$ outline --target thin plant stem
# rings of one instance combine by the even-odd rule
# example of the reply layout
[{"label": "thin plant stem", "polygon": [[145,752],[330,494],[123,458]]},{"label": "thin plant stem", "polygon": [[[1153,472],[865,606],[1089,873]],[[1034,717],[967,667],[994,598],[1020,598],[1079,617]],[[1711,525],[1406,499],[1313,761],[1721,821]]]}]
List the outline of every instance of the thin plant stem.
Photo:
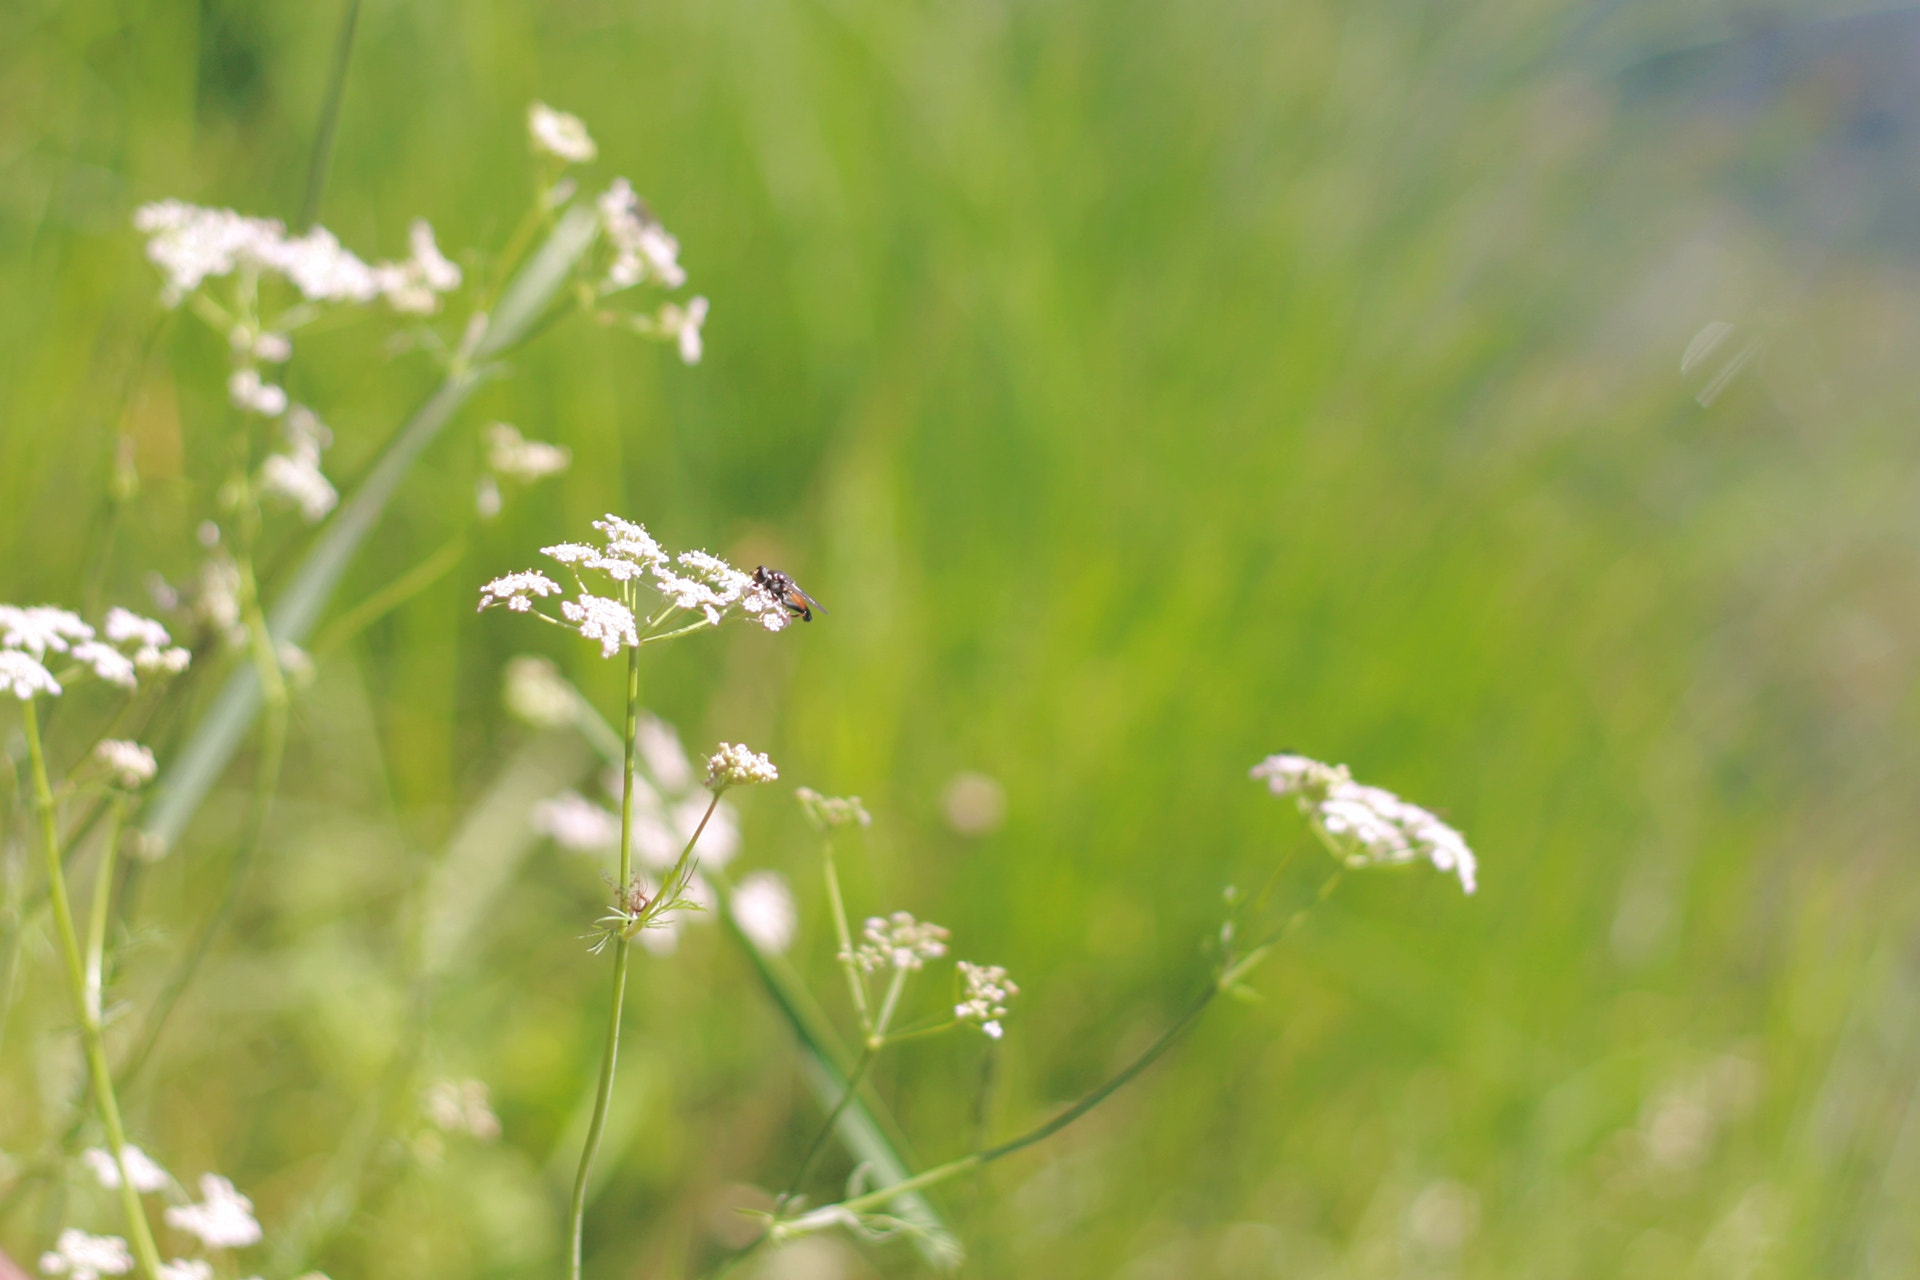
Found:
[{"label": "thin plant stem", "polygon": [[[572,1280],[580,1280],[582,1269],[582,1245],[588,1183],[592,1162],[604,1131],[617,1065],[617,1054],[630,947],[624,938],[615,938],[613,948],[613,977],[605,1044],[595,1104],[572,1191],[569,1212],[569,1274]],[[629,648],[627,692],[624,726],[624,756],[621,839],[618,857],[619,877],[616,887],[619,908],[624,909],[632,870],[632,842],[634,799],[634,772],[639,706],[639,647]]]},{"label": "thin plant stem", "polygon": [[[125,1138],[111,1072],[105,1052],[97,1009],[97,992],[89,993],[89,961],[82,956],[67,893],[52,791],[49,784],[35,701],[27,700],[24,705],[25,729],[46,860],[52,908],[96,1102],[120,1176],[120,1197],[136,1257],[145,1280],[160,1280],[160,1259],[145,1212],[125,1165]],[[102,853],[110,883],[112,843]]]},{"label": "thin plant stem", "polygon": [[837,1121],[855,1096],[869,1068],[877,1055],[879,1047],[869,1040],[865,1045],[840,1097],[825,1119],[803,1158],[798,1170],[787,1189],[779,1198],[776,1207],[776,1214],[799,1192],[812,1172]]},{"label": "thin plant stem", "polygon": [[896,967],[884,997],[881,1008],[867,1039],[868,1047],[877,1049],[884,1040],[900,997],[903,991],[909,970],[904,967]]},{"label": "thin plant stem", "polygon": [[96,873],[94,893],[89,905],[89,924],[86,945],[86,992],[89,1008],[96,1021],[101,1020],[103,1004],[102,996],[105,940],[117,853],[122,827],[122,805],[116,800],[112,805],[104,844]]},{"label": "thin plant stem", "polygon": [[310,158],[307,187],[298,224],[302,229],[311,229],[318,219],[330,166],[330,161],[344,97],[344,91],[356,33],[361,0],[349,0],[336,44],[334,59]]},{"label": "thin plant stem", "polygon": [[864,979],[858,971],[854,958],[849,924],[837,871],[834,846],[830,835],[824,839],[823,861],[825,878],[838,942],[838,960],[845,974],[854,1007],[860,1019],[863,1035],[872,1035],[872,1023],[868,1008]]}]

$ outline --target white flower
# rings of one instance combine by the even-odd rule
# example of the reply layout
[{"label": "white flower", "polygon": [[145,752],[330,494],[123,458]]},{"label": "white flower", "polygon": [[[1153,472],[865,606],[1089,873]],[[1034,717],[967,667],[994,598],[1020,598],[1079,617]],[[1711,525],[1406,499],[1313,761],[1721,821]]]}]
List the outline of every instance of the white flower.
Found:
[{"label": "white flower", "polygon": [[607,289],[623,289],[652,279],[669,288],[680,288],[687,279],[677,261],[678,243],[654,218],[623,176],[596,200],[604,230],[617,255],[608,273]]},{"label": "white flower", "polygon": [[254,358],[266,363],[283,363],[290,359],[292,352],[291,340],[285,335],[273,332],[263,332],[252,338],[248,350]]},{"label": "white flower", "polygon": [[256,369],[249,367],[237,370],[229,378],[228,387],[232,403],[240,409],[269,417],[276,417],[286,411],[289,402],[286,392],[281,387],[264,383]]},{"label": "white flower", "polygon": [[264,495],[285,500],[298,508],[304,521],[313,524],[324,518],[338,502],[338,492],[319,468],[317,453],[296,449],[288,454],[271,454],[263,460],[260,473],[260,487]]},{"label": "white flower", "polygon": [[212,1280],[213,1270],[211,1263],[203,1259],[175,1259],[162,1262],[159,1273],[159,1280]]},{"label": "white flower", "polygon": [[492,474],[481,475],[476,484],[475,495],[475,511],[481,520],[490,521],[499,515],[503,506],[503,498],[498,482]]},{"label": "white flower", "polygon": [[593,522],[593,527],[605,534],[607,554],[645,567],[664,563],[667,555],[642,525],[609,514],[602,520]]},{"label": "white flower", "polygon": [[536,570],[506,575],[484,585],[481,589],[482,600],[479,609],[483,610],[495,604],[505,603],[512,612],[529,612],[532,608],[532,597],[544,597],[562,593],[561,586]]},{"label": "white flower", "polygon": [[380,282],[374,270],[342,246],[334,235],[324,228],[316,226],[300,237],[284,238],[264,247],[263,264],[283,275],[309,300],[367,302],[380,293]]},{"label": "white flower", "polygon": [[809,816],[820,826],[828,828],[851,824],[870,827],[872,819],[858,796],[840,798],[825,796],[809,788],[803,787],[796,790],[795,796]]},{"label": "white flower", "polygon": [[655,322],[661,335],[676,339],[683,363],[690,365],[699,363],[703,353],[702,328],[709,310],[708,300],[703,296],[696,296],[683,308],[673,302],[663,306]]},{"label": "white flower", "polygon": [[733,918],[743,933],[761,951],[775,954],[784,953],[791,944],[797,925],[797,912],[793,897],[783,878],[775,873],[763,871],[746,876],[733,894],[731,905]]},{"label": "white flower", "polygon": [[240,1248],[259,1243],[263,1233],[252,1213],[252,1201],[237,1192],[230,1181],[215,1174],[203,1174],[200,1180],[203,1203],[169,1207],[165,1211],[165,1219],[169,1225],[199,1237],[209,1248]]},{"label": "white flower", "polygon": [[500,1136],[500,1122],[490,1106],[489,1090],[483,1081],[469,1079],[460,1081],[448,1080],[438,1081],[429,1086],[422,1098],[422,1107],[428,1118],[437,1127],[448,1132],[464,1133],[484,1142],[492,1142]]},{"label": "white flower", "polygon": [[[114,785],[127,790],[134,790],[152,780],[157,771],[157,764],[151,751],[143,745],[132,741],[108,739],[98,743],[93,750],[94,759],[107,773]],[[122,1150],[130,1158],[145,1159],[135,1147],[126,1147]],[[135,1184],[139,1188],[139,1180],[136,1175]],[[152,1188],[140,1187],[144,1191]]]},{"label": "white flower", "polygon": [[1252,769],[1252,776],[1266,781],[1273,794],[1293,797],[1300,810],[1313,822],[1347,865],[1357,867],[1402,864],[1424,859],[1440,871],[1457,874],[1466,894],[1476,890],[1477,861],[1460,833],[1426,809],[1414,805],[1385,790],[1356,783],[1345,765],[1332,765],[1285,752],[1268,758]]},{"label": "white flower", "polygon": [[620,834],[620,817],[570,790],[536,804],[529,817],[534,830],[552,839],[557,845],[570,850],[588,852],[617,848]]},{"label": "white flower", "polygon": [[1004,1029],[998,1020],[1007,1014],[1006,1002],[1019,992],[1019,987],[1009,979],[1005,969],[999,966],[982,966],[960,961],[957,966],[965,987],[962,1001],[953,1009],[956,1019],[977,1024],[990,1038],[1001,1039]]},{"label": "white flower", "polygon": [[108,641],[121,645],[132,643],[145,648],[163,648],[172,642],[166,627],[159,623],[116,606],[108,610],[103,626],[103,633]]},{"label": "white flower", "polygon": [[75,1229],[66,1229],[59,1236],[54,1250],[43,1254],[39,1262],[40,1271],[48,1275],[66,1275],[72,1280],[97,1280],[100,1275],[122,1275],[133,1268],[133,1259],[125,1240],[116,1236],[93,1236]]},{"label": "white flower", "polygon": [[[139,1148],[131,1144],[121,1147],[121,1160],[125,1165],[129,1179],[136,1190],[145,1193],[157,1192],[165,1189],[169,1181],[167,1173]],[[103,1188],[116,1190],[121,1184],[119,1166],[110,1152],[100,1148],[90,1148],[83,1152],[82,1156]]]},{"label": "white flower", "polygon": [[766,755],[753,752],[743,744],[730,744],[722,742],[715,753],[707,760],[706,785],[710,790],[720,791],[729,786],[777,781],[778,771]]},{"label": "white flower", "polygon": [[603,658],[612,658],[623,646],[636,647],[639,642],[637,624],[633,614],[623,603],[583,592],[576,601],[564,601],[561,606],[562,614],[583,637],[600,642]]},{"label": "white flower", "polygon": [[132,219],[137,230],[148,236],[147,256],[167,277],[163,297],[168,306],[175,306],[207,278],[229,275],[243,258],[257,267],[284,235],[284,225],[274,221],[244,217],[231,210],[206,209],[173,199],[141,206]]},{"label": "white flower", "polygon": [[570,684],[562,678],[552,662],[540,656],[522,655],[510,660],[505,669],[504,703],[508,712],[528,725],[538,728],[554,728],[570,723],[577,713],[578,696]]},{"label": "white flower", "polygon": [[74,646],[70,654],[74,660],[87,666],[102,680],[130,690],[137,686],[136,670],[133,662],[118,650],[102,642],[89,640]]},{"label": "white flower", "polygon": [[851,960],[866,973],[888,968],[910,971],[920,969],[927,960],[940,958],[946,953],[945,940],[949,935],[945,928],[928,922],[918,922],[910,913],[899,911],[886,918],[870,917],[863,923],[864,942],[853,953]]},{"label": "white flower", "polygon": [[675,730],[664,722],[650,715],[642,718],[638,726],[636,744],[641,757],[655,781],[670,792],[681,792],[691,786],[693,780],[692,767]]},{"label": "white flower", "polygon": [[59,696],[62,692],[62,687],[38,660],[27,653],[13,649],[0,650],[0,689],[25,703],[38,695]]},{"label": "white flower", "polygon": [[430,314],[439,308],[439,295],[458,287],[462,280],[461,270],[441,254],[437,247],[430,224],[423,219],[416,219],[410,226],[409,234],[411,255],[405,262],[382,264],[373,270],[379,291],[395,312],[407,314]]},{"label": "white flower", "polygon": [[557,110],[535,100],[529,107],[528,124],[530,139],[535,150],[554,156],[568,163],[590,163],[597,157],[597,148],[582,120],[571,114]]},{"label": "white flower", "polygon": [[40,659],[50,650],[63,653],[69,650],[70,642],[92,640],[95,631],[72,612],[50,606],[20,607],[0,604],[0,647],[25,650]]},{"label": "white flower", "polygon": [[527,483],[564,472],[570,466],[571,456],[569,449],[546,442],[525,440],[513,426],[505,423],[495,423],[487,429],[488,465],[497,474]]},{"label": "white flower", "polygon": [[237,566],[222,554],[203,563],[199,575],[195,611],[215,632],[230,634],[238,625],[240,614],[239,594],[240,576]]}]

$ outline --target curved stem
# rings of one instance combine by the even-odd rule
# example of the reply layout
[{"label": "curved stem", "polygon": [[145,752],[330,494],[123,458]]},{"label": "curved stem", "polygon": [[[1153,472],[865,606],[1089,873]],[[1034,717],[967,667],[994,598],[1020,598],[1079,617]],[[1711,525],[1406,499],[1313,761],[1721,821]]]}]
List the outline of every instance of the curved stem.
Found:
[{"label": "curved stem", "polygon": [[[618,1045],[630,948],[623,937],[613,941],[613,977],[605,1046],[594,1108],[573,1187],[569,1211],[569,1277],[580,1280],[582,1272],[582,1242],[588,1183],[592,1162],[604,1131],[616,1071]],[[624,909],[631,874],[634,795],[634,771],[639,701],[639,647],[629,648],[626,711],[624,725],[624,758],[621,835],[616,909]]]},{"label": "curved stem", "polygon": [[[102,1039],[96,993],[89,993],[88,960],[83,958],[74,925],[64,874],[53,796],[49,783],[35,702],[28,700],[24,705],[25,730],[47,866],[51,904],[94,1093],[112,1153],[120,1170],[120,1196],[135,1254],[146,1280],[160,1280],[160,1258],[138,1193],[125,1169],[125,1136]],[[101,854],[107,866],[105,878],[110,885],[113,842]]]},{"label": "curved stem", "polygon": [[828,1114],[808,1149],[797,1172],[786,1190],[777,1200],[775,1212],[780,1212],[804,1186],[839,1118],[853,1099],[868,1069],[877,1055],[879,1046],[870,1039],[866,1043],[839,1099]]}]

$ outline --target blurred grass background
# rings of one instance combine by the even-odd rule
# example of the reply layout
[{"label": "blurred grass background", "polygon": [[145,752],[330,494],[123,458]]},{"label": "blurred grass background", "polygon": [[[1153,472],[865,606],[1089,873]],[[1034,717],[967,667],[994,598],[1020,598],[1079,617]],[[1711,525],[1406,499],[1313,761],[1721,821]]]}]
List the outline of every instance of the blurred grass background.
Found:
[{"label": "blurred grass background", "polygon": [[[336,1277],[552,1275],[605,980],[579,941],[599,887],[579,859],[535,848],[422,1001],[412,937],[477,806],[589,775],[585,748],[515,727],[498,705],[506,658],[546,651],[611,712],[619,673],[539,628],[471,611],[475,586],[613,509],[667,541],[788,568],[833,614],[778,638],[732,631],[649,659],[646,698],[696,748],[742,738],[774,754],[784,785],[745,797],[745,865],[786,872],[805,904],[797,959],[838,1010],[814,847],[784,783],[865,796],[878,822],[846,855],[856,911],[906,908],[951,926],[961,955],[1006,964],[1025,989],[997,1068],[991,1129],[1010,1134],[1087,1088],[1155,1032],[1201,979],[1224,884],[1256,885],[1302,833],[1244,771],[1281,747],[1328,758],[1445,814],[1482,854],[1478,897],[1431,873],[1354,878],[1260,977],[1261,1004],[1219,1008],[1166,1064],[1066,1135],[941,1195],[983,1277],[1920,1276],[1920,902],[1915,899],[1915,342],[1913,17],[1796,0],[1758,24],[1737,5],[1569,4],[928,2],[366,3],[321,218],[363,257],[398,255],[410,217],[428,216],[446,248],[502,244],[528,197],[522,113],[534,97],[578,113],[675,234],[712,315],[703,365],[578,324],[552,332],[478,399],[412,478],[335,607],[368,595],[470,528],[479,428],[497,418],[574,450],[574,469],[475,529],[455,570],[323,661],[296,709],[288,779],[266,854],[129,1110],[133,1136],[184,1176],[216,1168],[254,1196],[272,1240],[294,1235],[351,1150],[365,1155],[366,1195],[310,1259]],[[221,462],[224,353],[192,324],[164,328],[129,212],[166,195],[294,218],[343,5],[22,0],[0,22],[0,599],[80,603],[123,428],[142,475],[100,592],[140,608],[145,574],[190,578]],[[817,1121],[783,1027],[726,941],[709,928],[638,966],[615,1130],[588,1233],[593,1275],[678,1276],[713,1258],[751,1184],[777,1190]],[[27,938],[0,1058],[0,1179],[15,1185],[68,1123],[78,1072],[51,951]],[[328,471],[350,479],[434,381],[424,357],[384,352],[362,327],[303,341],[289,383],[338,433]],[[140,874],[122,992],[137,1005],[216,899],[249,784],[242,760],[173,858]],[[966,1150],[982,1045],[945,1039],[900,1053],[877,1082],[929,1163]],[[412,1042],[420,1073],[485,1079],[505,1128],[499,1143],[422,1148],[418,1116],[368,1111]],[[110,1228],[107,1204],[76,1173],[8,1200],[0,1246],[31,1260],[63,1225]],[[911,1250],[829,1243],[765,1260],[791,1279],[914,1273]],[[969,837],[943,816],[942,792],[964,770],[1004,786],[1005,823]],[[6,835],[11,894],[37,883],[19,822]],[[1688,340],[1715,319],[1733,335],[1684,374]],[[1303,855],[1281,888],[1298,901],[1324,871]]]}]

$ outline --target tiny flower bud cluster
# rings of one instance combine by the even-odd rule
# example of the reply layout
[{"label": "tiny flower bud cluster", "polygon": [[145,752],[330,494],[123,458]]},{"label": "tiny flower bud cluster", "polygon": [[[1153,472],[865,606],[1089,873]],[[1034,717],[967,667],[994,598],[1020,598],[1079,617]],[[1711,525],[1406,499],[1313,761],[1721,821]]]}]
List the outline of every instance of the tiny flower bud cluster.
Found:
[{"label": "tiny flower bud cluster", "polygon": [[810,819],[823,828],[828,829],[851,824],[867,827],[871,825],[872,819],[859,797],[827,797],[805,786],[796,790],[795,795]]},{"label": "tiny flower bud cluster", "polygon": [[46,1275],[67,1276],[71,1280],[96,1280],[103,1275],[123,1275],[132,1269],[133,1259],[125,1240],[116,1236],[94,1236],[72,1228],[62,1231],[54,1250],[44,1253],[39,1260],[40,1270]]},{"label": "tiny flower bud cluster", "polygon": [[528,126],[531,144],[536,153],[552,156],[568,164],[591,163],[597,157],[597,148],[582,120],[576,116],[555,109],[537,101],[529,105]]},{"label": "tiny flower bud cluster", "polygon": [[295,404],[282,421],[282,430],[287,446],[286,452],[271,454],[262,463],[259,480],[261,494],[283,500],[298,508],[304,522],[313,524],[324,518],[338,502],[338,492],[320,469],[321,452],[332,443],[331,433],[310,409]]},{"label": "tiny flower bud cluster", "polygon": [[500,1136],[501,1125],[490,1105],[489,1091],[484,1081],[469,1080],[440,1080],[429,1086],[422,1098],[422,1108],[429,1121],[442,1131],[465,1134],[483,1142],[492,1142]]},{"label": "tiny flower bud cluster", "polygon": [[[121,1148],[121,1161],[125,1164],[128,1178],[136,1190],[143,1193],[164,1191],[170,1181],[166,1172],[137,1146],[127,1144]],[[115,1191],[121,1186],[120,1168],[111,1153],[101,1148],[90,1148],[83,1152],[82,1157],[94,1174],[101,1187]]]},{"label": "tiny flower bud cluster", "polygon": [[961,961],[956,965],[964,985],[963,1000],[953,1009],[956,1019],[977,1024],[986,1035],[995,1040],[1002,1038],[1004,1031],[999,1019],[1007,1015],[1006,1002],[1019,993],[1019,987],[1009,979],[1006,970],[1000,966],[983,966]]},{"label": "tiny flower bud cluster", "polygon": [[1292,796],[1300,809],[1320,830],[1347,865],[1355,867],[1397,865],[1425,859],[1440,871],[1457,874],[1466,893],[1475,892],[1477,864],[1474,855],[1459,832],[1428,811],[1385,790],[1355,782],[1345,765],[1333,765],[1285,752],[1268,758],[1253,768],[1250,776],[1266,781],[1274,795]]},{"label": "tiny flower bud cluster", "polygon": [[173,646],[163,625],[117,607],[109,611],[104,626],[106,640],[97,639],[94,629],[70,611],[49,606],[22,607],[0,604],[0,690],[24,702],[38,696],[59,696],[64,688],[44,664],[48,654],[62,654],[101,680],[131,691],[137,687],[139,674],[166,676],[183,671],[191,660],[187,650]]},{"label": "tiny flower bud cluster", "polygon": [[717,751],[707,760],[706,785],[709,790],[721,791],[730,786],[772,782],[778,779],[778,770],[765,754],[752,752],[745,744],[730,744],[721,742]]},{"label": "tiny flower bud cluster", "polygon": [[100,765],[113,785],[124,790],[135,790],[152,780],[157,771],[156,759],[147,747],[132,741],[107,739],[97,743],[93,752],[96,763]]},{"label": "tiny flower bud cluster", "polygon": [[870,917],[863,924],[863,943],[854,950],[851,960],[862,972],[871,973],[884,969],[914,971],[922,968],[927,960],[939,958],[945,954],[948,930],[930,922],[919,922],[908,912],[896,911],[889,918]]},{"label": "tiny flower bud cluster", "polygon": [[[169,1226],[198,1238],[205,1249],[240,1249],[260,1243],[263,1233],[253,1214],[252,1202],[223,1177],[207,1173],[200,1180],[201,1201],[168,1206],[163,1213]],[[113,1236],[93,1236],[71,1229],[62,1232],[54,1249],[42,1255],[39,1265],[43,1274],[77,1280],[97,1280],[102,1275],[125,1275],[135,1264],[124,1239]],[[97,1148],[86,1150],[82,1157],[103,1189],[116,1190],[122,1186],[122,1170],[135,1191],[145,1194],[164,1193],[174,1184],[165,1170],[137,1147],[124,1144],[117,1161],[109,1151]],[[160,1262],[159,1280],[211,1280],[215,1269],[209,1260],[177,1258]],[[326,1280],[317,1273],[311,1273],[303,1280]]]},{"label": "tiny flower bud cluster", "polygon": [[524,439],[516,428],[507,423],[495,423],[486,430],[488,468],[501,477],[527,484],[565,472],[571,463],[571,452],[564,447],[545,442]]}]

